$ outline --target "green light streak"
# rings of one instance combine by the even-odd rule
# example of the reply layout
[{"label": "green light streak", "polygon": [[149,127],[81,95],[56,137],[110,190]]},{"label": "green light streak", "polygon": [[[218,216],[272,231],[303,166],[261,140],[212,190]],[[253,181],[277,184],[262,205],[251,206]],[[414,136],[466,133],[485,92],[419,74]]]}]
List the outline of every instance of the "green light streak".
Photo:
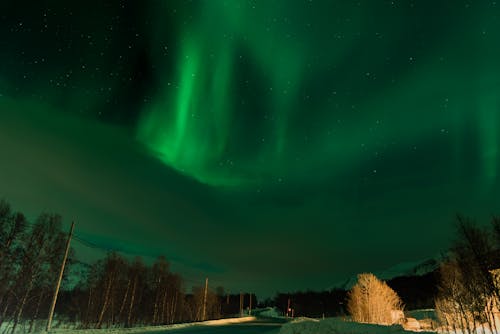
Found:
[{"label": "green light streak", "polygon": [[[284,178],[307,182],[337,175],[348,169],[379,157],[387,157],[391,152],[412,151],[435,140],[450,147],[452,159],[447,167],[457,180],[470,171],[468,157],[471,151],[478,152],[482,182],[489,187],[497,181],[499,135],[496,99],[488,90],[494,80],[488,79],[475,87],[466,86],[472,71],[482,75],[497,57],[496,52],[478,59],[478,64],[470,64],[467,70],[457,70],[464,58],[453,56],[464,51],[452,41],[434,44],[432,53],[449,57],[427,57],[426,53],[403,42],[411,30],[400,16],[389,21],[380,19],[371,27],[366,19],[371,17],[370,11],[359,7],[342,4],[335,5],[336,22],[332,22],[328,6],[291,6],[288,1],[275,1],[271,3],[234,1],[201,1],[198,15],[182,29],[178,48],[174,49],[177,69],[173,77],[169,71],[159,72],[160,90],[153,103],[144,107],[138,127],[138,138],[165,164],[205,184],[216,186],[254,187],[278,183]],[[472,120],[477,131],[477,147],[470,148],[463,138]],[[464,24],[475,28],[475,18],[471,15]],[[161,44],[162,36],[154,36],[152,44]],[[249,91],[246,84],[253,81],[259,82]],[[466,95],[478,103],[471,102],[463,103]],[[468,40],[477,40],[477,35],[463,37]]]},{"label": "green light streak", "polygon": [[[265,163],[267,170],[278,170],[287,148],[288,120],[294,109],[302,64],[299,58],[301,51],[282,42],[280,36],[284,34],[284,30],[272,33],[270,39],[264,41],[259,37],[262,32],[254,32],[255,27],[253,23],[245,20],[245,10],[239,2],[224,3],[216,1],[204,3],[202,16],[193,29],[185,32],[178,57],[178,88],[174,91],[165,85],[164,91],[153,106],[146,110],[139,126],[138,136],[162,161],[181,172],[207,184],[228,186],[232,185],[255,184],[261,182],[260,173],[247,172],[260,168],[254,164]],[[234,151],[238,151],[237,145],[231,142],[235,134],[232,130],[232,115],[240,109],[233,99],[235,79],[233,73],[238,50],[236,42],[245,44],[257,60],[261,69],[270,77],[269,90],[273,91],[271,107],[274,112],[275,124],[266,126],[266,133],[255,133],[254,141],[266,140],[270,143],[261,149],[254,158],[253,166],[248,167],[248,158],[243,167],[237,152],[228,152],[228,146],[232,146]],[[283,4],[274,8],[276,14],[283,10]],[[256,14],[262,18],[266,11]]]}]

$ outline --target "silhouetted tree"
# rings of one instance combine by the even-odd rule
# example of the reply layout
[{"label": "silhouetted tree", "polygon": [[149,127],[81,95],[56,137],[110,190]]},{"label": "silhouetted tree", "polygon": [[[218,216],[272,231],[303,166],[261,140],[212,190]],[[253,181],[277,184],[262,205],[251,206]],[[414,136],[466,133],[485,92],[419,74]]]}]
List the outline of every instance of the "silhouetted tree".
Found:
[{"label": "silhouetted tree", "polygon": [[13,292],[17,298],[17,302],[14,314],[12,332],[13,334],[22,317],[27,301],[36,285],[45,281],[46,285],[52,284],[56,277],[57,272],[54,267],[56,263],[61,261],[62,253],[54,253],[63,248],[65,238],[61,230],[61,216],[53,214],[43,214],[39,216],[32,229],[25,237],[25,245],[22,249],[22,253],[20,266],[14,287]]},{"label": "silhouetted tree", "polygon": [[456,238],[450,251],[449,260],[442,265],[439,286],[439,294],[436,300],[436,310],[443,324],[451,328],[460,330],[470,333],[475,332],[477,328],[492,330],[496,330],[495,315],[500,304],[500,286],[495,279],[494,270],[499,268],[499,223],[497,217],[492,220],[492,234],[488,229],[477,226],[474,222],[461,216],[457,216],[456,223]]},{"label": "silhouetted tree", "polygon": [[[169,264],[165,257],[160,257],[151,265],[147,265],[138,257],[131,261],[115,252],[110,252],[106,257],[93,265],[89,265],[89,273],[82,281],[70,290],[61,290],[56,311],[58,318],[77,322],[80,328],[127,327],[138,325],[156,325],[201,320],[201,306],[204,300],[204,288],[193,288],[193,294],[185,294],[183,280],[181,276],[171,272]],[[0,200],[0,325],[6,318],[11,321],[5,332],[14,333],[23,322],[23,331],[30,332],[36,329],[36,320],[44,316],[48,311],[58,276],[64,251],[67,234],[61,231],[61,216],[54,214],[41,214],[31,227],[22,214],[13,212],[7,202]],[[209,290],[207,296],[207,318],[212,319],[222,317],[221,296]],[[72,260],[72,250],[70,250],[70,260],[67,265],[68,270]]]},{"label": "silhouetted tree", "polygon": [[27,224],[24,214],[12,212],[9,204],[3,200],[0,200],[0,326],[8,314],[9,309],[15,303],[13,291],[15,284],[15,280],[20,261],[23,246],[22,237],[25,231]]}]

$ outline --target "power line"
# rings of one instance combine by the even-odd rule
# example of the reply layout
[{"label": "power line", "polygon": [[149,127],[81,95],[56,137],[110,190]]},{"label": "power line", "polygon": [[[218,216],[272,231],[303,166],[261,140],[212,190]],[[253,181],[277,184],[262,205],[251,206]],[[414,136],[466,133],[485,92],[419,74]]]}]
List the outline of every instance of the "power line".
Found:
[{"label": "power line", "polygon": [[[164,254],[159,255],[139,254],[133,252],[126,249],[101,245],[87,239],[76,233],[73,233],[73,240],[86,247],[93,249],[99,250],[107,253],[112,252],[120,253],[125,255],[143,257],[154,259],[156,259]],[[182,280],[193,285],[197,285],[202,286],[204,282],[203,281],[203,277],[206,276],[206,273],[200,270],[196,270],[200,272],[199,278],[194,276],[188,277],[184,274],[182,274]],[[223,282],[216,279],[211,279],[215,286],[224,286]],[[175,262],[185,266],[189,266],[179,261],[173,260],[167,258],[167,260],[171,262]],[[26,222],[27,225],[34,227],[37,223]],[[85,264],[90,266],[92,265],[83,261],[78,261]],[[60,227],[59,231],[64,233]]]}]

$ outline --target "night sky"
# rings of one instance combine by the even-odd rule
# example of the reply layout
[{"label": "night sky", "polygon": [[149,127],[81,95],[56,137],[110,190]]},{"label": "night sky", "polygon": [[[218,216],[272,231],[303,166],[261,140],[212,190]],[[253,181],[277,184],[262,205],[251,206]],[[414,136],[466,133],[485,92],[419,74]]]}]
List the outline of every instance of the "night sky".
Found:
[{"label": "night sky", "polygon": [[[231,291],[248,290],[267,297],[276,291],[327,288],[358,272],[381,270],[401,262],[422,260],[444,251],[453,238],[453,217],[458,211],[485,223],[490,215],[500,212],[500,4],[495,1],[383,0],[348,1],[294,0],[119,1],[101,0],[71,1],[0,1],[0,196],[32,217],[44,210],[63,214],[66,228],[74,218],[78,235],[99,245],[145,256],[167,255],[174,269],[194,281],[209,276],[211,284],[223,285]],[[75,243],[79,257],[86,262],[103,255]]]}]

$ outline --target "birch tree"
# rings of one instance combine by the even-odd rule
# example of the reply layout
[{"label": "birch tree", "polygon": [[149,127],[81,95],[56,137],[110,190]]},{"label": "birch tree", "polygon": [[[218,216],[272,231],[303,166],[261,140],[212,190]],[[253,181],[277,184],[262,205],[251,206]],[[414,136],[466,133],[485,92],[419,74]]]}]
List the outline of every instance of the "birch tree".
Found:
[{"label": "birch tree", "polygon": [[348,295],[348,301],[347,308],[354,321],[368,323],[389,325],[395,323],[395,314],[403,310],[403,305],[401,300],[394,290],[391,289],[385,282],[381,281],[374,275],[370,273],[359,274],[357,284],[351,290]]}]

